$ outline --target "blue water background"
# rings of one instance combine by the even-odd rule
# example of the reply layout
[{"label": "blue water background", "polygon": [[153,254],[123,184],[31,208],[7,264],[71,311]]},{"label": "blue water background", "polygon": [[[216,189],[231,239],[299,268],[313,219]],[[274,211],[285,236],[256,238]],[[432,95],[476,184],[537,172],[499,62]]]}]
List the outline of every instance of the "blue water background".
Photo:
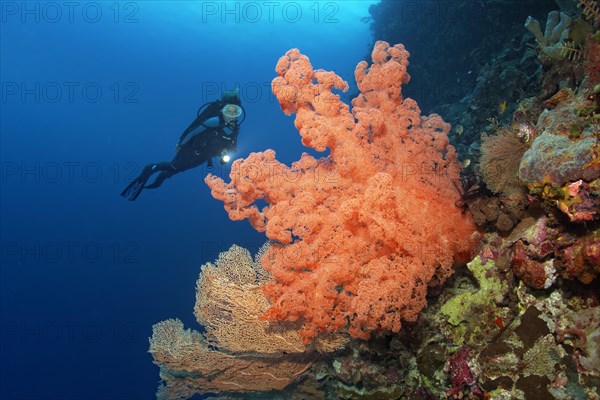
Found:
[{"label": "blue water background", "polygon": [[177,316],[189,327],[198,328],[192,313],[199,267],[235,242],[255,251],[265,239],[247,223],[229,221],[221,203],[213,199],[203,181],[208,169],[201,167],[172,177],[158,190],[144,192],[136,202],[127,202],[118,194],[146,163],[169,160],[181,132],[192,121],[199,105],[218,98],[220,90],[240,87],[247,117],[240,134],[237,158],[272,147],[282,162],[291,163],[304,151],[292,119],[283,115],[269,89],[276,62],[288,49],[296,47],[309,56],[314,67],[335,71],[352,84],[355,65],[370,51],[371,39],[366,22],[370,1],[312,2],[253,2],[255,9],[241,2],[78,2],[69,6],[62,2],[2,2],[0,46],[2,93],[0,124],[1,189],[0,362],[0,399],[152,399],[160,377],[147,349],[153,323]]}]

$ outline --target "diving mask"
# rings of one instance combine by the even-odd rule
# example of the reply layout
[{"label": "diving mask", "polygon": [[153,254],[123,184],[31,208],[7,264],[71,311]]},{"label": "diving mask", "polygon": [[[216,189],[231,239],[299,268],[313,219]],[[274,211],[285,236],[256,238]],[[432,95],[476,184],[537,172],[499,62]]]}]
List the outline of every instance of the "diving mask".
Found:
[{"label": "diving mask", "polygon": [[242,114],[242,108],[236,105],[232,104],[228,104],[223,107],[222,112],[223,117],[226,124],[237,121],[237,120]]}]

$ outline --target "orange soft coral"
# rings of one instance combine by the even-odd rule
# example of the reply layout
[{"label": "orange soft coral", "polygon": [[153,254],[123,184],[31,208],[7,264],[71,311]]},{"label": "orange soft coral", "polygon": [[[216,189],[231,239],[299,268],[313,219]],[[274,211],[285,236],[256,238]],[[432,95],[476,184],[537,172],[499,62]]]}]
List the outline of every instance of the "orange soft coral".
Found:
[{"label": "orange soft coral", "polygon": [[[296,113],[295,124],[301,135],[303,144],[320,151],[330,148],[330,156],[318,159],[304,153],[290,168],[276,161],[273,150],[251,154],[247,159],[234,162],[229,184],[212,175],[205,178],[214,197],[223,201],[230,218],[237,220],[247,218],[254,227],[276,243],[261,260],[275,280],[263,287],[272,304],[263,317],[273,320],[296,321],[302,325],[302,334],[308,341],[322,331],[335,331],[348,328],[354,337],[367,338],[376,330],[399,331],[402,321],[414,321],[426,303],[427,287],[441,283],[452,273],[453,262],[470,251],[473,223],[455,205],[460,196],[457,186],[459,171],[455,150],[448,142],[447,134],[451,127],[437,115],[422,117],[415,101],[402,98],[401,84],[408,82],[408,53],[401,44],[390,47],[386,42],[377,42],[372,55],[373,65],[362,62],[357,66],[355,74],[361,94],[352,102],[352,111],[332,90],[347,90],[348,84],[333,73],[313,69],[307,57],[294,48],[279,60],[272,88],[286,114]],[[259,199],[269,204],[261,210],[255,204]]]}]

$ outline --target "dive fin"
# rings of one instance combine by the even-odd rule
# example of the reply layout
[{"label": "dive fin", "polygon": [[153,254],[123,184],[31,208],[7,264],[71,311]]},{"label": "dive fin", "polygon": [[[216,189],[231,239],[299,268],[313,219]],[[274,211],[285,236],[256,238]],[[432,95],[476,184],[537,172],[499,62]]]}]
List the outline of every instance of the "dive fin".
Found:
[{"label": "dive fin", "polygon": [[125,188],[121,194],[121,196],[126,198],[130,201],[135,201],[137,198],[141,193],[141,192],[144,188],[144,180],[137,178],[137,179],[133,181]]}]

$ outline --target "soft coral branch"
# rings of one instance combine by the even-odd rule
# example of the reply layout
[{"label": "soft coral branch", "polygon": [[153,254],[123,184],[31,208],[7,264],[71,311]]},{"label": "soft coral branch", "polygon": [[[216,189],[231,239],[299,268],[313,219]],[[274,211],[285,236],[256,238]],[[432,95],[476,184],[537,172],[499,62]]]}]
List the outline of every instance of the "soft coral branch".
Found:
[{"label": "soft coral branch", "polygon": [[[417,102],[402,97],[401,84],[408,82],[408,53],[402,45],[390,46],[384,42],[377,42],[373,54],[373,65],[362,62],[357,66],[355,74],[361,94],[352,101],[352,111],[331,89],[348,89],[347,83],[333,73],[313,69],[307,57],[294,48],[279,60],[272,88],[286,114],[296,113],[295,123],[304,144],[319,151],[330,150],[330,156],[318,159],[305,154],[290,167],[277,162],[273,150],[252,154],[247,159],[234,162],[229,184],[211,175],[205,179],[215,197],[225,202],[225,208],[233,220],[248,218],[254,227],[276,243],[261,260],[275,280],[263,287],[272,304],[262,317],[273,320],[300,321],[304,327],[302,333],[308,341],[322,331],[333,331],[348,328],[354,337],[367,338],[376,330],[399,331],[402,320],[413,322],[426,303],[427,286],[442,283],[452,272],[453,261],[469,252],[474,229],[471,220],[454,205],[460,197],[457,187],[460,169],[455,152],[447,137],[450,127],[437,115],[421,117]],[[256,204],[260,199],[269,205],[260,210]]]}]

